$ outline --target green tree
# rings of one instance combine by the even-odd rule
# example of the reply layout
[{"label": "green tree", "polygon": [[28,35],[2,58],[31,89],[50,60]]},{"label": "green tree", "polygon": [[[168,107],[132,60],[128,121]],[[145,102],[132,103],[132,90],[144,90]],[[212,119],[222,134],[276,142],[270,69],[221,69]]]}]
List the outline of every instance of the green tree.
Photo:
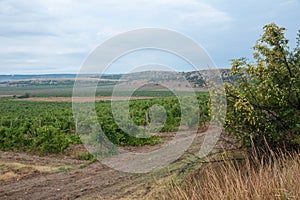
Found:
[{"label": "green tree", "polygon": [[264,32],[254,47],[254,58],[255,62],[250,62],[245,58],[236,59],[232,61],[232,74],[235,78],[235,82],[225,83],[228,105],[227,109],[226,128],[227,132],[246,145],[250,146],[252,140],[256,147],[266,149],[265,140],[272,149],[282,148],[291,149],[299,148],[300,142],[300,47],[300,30],[298,33],[296,49],[290,50],[288,42],[284,34],[286,29],[278,26],[273,23],[263,27]]}]

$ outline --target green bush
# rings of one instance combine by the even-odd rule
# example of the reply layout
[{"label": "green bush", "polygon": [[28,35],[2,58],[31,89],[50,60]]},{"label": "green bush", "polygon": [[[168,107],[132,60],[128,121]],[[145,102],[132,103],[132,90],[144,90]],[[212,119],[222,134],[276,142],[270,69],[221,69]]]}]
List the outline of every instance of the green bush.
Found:
[{"label": "green bush", "polygon": [[44,126],[42,127],[37,129],[37,134],[38,136],[33,144],[35,148],[36,149],[43,154],[44,153],[60,153],[62,152],[69,147],[69,141],[59,129],[51,126]]},{"label": "green bush", "polygon": [[[247,146],[250,146],[253,140],[255,147],[265,149],[267,148],[276,149],[280,148],[291,149],[299,148],[300,142],[300,59],[299,51],[300,39],[300,30],[298,35],[297,46],[294,50],[290,50],[288,46],[288,40],[284,37],[285,28],[281,28],[274,24],[264,25],[264,33],[254,47],[254,58],[257,62],[249,62],[244,58],[233,60],[232,65],[232,75],[236,77],[234,82],[225,84],[226,88],[228,106],[227,110],[226,131]],[[269,147],[265,146],[267,142]]]}]

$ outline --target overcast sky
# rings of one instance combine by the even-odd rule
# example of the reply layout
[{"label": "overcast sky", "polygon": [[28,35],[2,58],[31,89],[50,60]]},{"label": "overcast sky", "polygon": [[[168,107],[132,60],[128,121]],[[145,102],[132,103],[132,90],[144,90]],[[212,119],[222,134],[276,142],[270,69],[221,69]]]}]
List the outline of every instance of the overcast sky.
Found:
[{"label": "overcast sky", "polygon": [[[252,56],[252,47],[262,32],[262,27],[266,24],[273,22],[288,29],[287,36],[294,47],[297,31],[300,27],[300,0],[243,0],[239,1],[229,0],[91,0],[87,1],[71,0],[0,0],[0,74],[75,73],[79,71],[80,67],[89,54],[104,41],[117,34],[134,29],[148,27],[165,28],[177,31],[193,39],[204,47],[219,68],[230,68],[230,60],[234,58]],[[137,59],[144,56],[136,56]],[[182,61],[177,64],[182,65]]]}]

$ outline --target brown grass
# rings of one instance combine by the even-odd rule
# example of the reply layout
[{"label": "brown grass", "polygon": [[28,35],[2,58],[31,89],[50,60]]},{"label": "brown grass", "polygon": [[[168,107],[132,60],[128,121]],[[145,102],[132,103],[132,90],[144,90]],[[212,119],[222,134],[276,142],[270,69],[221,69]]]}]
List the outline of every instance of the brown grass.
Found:
[{"label": "brown grass", "polygon": [[34,165],[24,164],[12,162],[13,163],[4,162],[0,162],[0,184],[2,181],[7,182],[5,181],[10,181],[16,179],[20,179],[27,176],[33,175],[37,173],[49,173],[53,172],[59,168],[57,168],[48,166],[44,166]]},{"label": "brown grass", "polygon": [[268,159],[264,158],[258,160],[256,156],[251,156],[247,157],[242,161],[229,161],[209,163],[202,166],[201,169],[184,178],[184,180],[179,182],[174,179],[151,193],[148,199],[165,199],[180,200],[184,199],[188,200],[213,199],[219,200],[226,199],[253,199],[257,200],[264,199],[300,199],[300,156],[296,154],[290,155],[285,155],[281,153],[279,156],[272,155]]},{"label": "brown grass", "polygon": [[[13,100],[17,101],[22,101],[41,102],[72,102],[72,97],[30,97],[32,98],[16,99]],[[159,97],[146,97],[140,96],[138,97],[134,96],[129,98],[130,97],[123,96],[125,97],[122,96],[118,97],[114,97],[114,100],[119,101],[130,99],[133,100],[146,99],[150,99],[157,98]],[[75,100],[81,102],[90,102],[94,101],[94,99],[89,97],[76,97]],[[113,97],[109,96],[101,96],[99,97],[95,97],[95,101],[111,101]]]}]

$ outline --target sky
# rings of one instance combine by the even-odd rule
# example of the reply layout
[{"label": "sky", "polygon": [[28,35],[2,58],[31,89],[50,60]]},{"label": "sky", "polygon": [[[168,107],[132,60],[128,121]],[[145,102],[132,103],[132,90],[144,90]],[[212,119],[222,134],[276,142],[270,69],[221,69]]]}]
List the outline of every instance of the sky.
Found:
[{"label": "sky", "polygon": [[[229,0],[91,0],[87,1],[79,0],[0,0],[0,74],[35,74],[58,73],[78,73],[81,67],[90,54],[100,45],[112,37],[124,32],[149,27],[173,30],[190,38],[202,46],[218,68],[230,68],[231,59],[242,57],[252,58],[252,48],[262,32],[262,26],[274,22],[279,25],[287,28],[286,36],[290,41],[290,47],[294,46],[297,32],[300,28],[300,0],[243,0],[239,1]],[[121,73],[129,69],[119,69],[120,65],[127,66],[133,65],[135,60],[148,58],[147,63],[152,58],[169,60],[168,64],[175,66],[177,71],[187,71],[186,63],[164,53],[151,52],[147,50],[143,52],[136,52],[126,59],[121,58],[112,73]]]}]

